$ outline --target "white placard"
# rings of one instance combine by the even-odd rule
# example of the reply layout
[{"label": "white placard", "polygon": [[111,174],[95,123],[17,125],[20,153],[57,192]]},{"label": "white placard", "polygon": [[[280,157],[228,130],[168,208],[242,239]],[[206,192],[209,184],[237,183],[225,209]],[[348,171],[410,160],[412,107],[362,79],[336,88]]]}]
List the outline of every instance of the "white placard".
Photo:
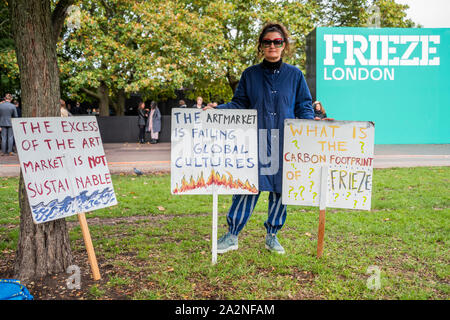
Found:
[{"label": "white placard", "polygon": [[258,194],[257,114],[257,110],[220,110],[212,109],[204,111],[197,109],[174,108],[172,112],[171,141],[171,194],[213,194],[213,187],[218,194]]},{"label": "white placard", "polygon": [[374,126],[372,122],[352,121],[333,121],[297,120],[289,119],[285,120],[284,135],[283,164],[283,179],[282,200],[283,204],[313,206],[319,206],[320,194],[320,170],[323,165],[328,165],[327,194],[326,207],[371,210],[371,200],[374,148]]},{"label": "white placard", "polygon": [[117,204],[109,170],[106,159],[96,118],[92,116],[80,116],[78,117],[19,118],[12,119],[12,125],[21,168],[34,222],[41,223],[70,216],[78,213],[91,211]]}]

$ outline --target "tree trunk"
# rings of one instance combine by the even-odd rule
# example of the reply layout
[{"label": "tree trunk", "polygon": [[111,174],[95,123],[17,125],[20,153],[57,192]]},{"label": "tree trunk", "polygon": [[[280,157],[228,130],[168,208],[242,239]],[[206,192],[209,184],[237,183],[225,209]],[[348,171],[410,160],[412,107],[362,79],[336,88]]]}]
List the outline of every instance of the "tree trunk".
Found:
[{"label": "tree trunk", "polygon": [[124,89],[119,89],[116,96],[117,100],[118,101],[114,104],[116,115],[119,116],[123,116],[124,114],[125,108],[125,104],[126,98]]},{"label": "tree trunk", "polygon": [[230,87],[232,90],[233,94],[234,94],[237,88],[239,82],[240,81],[235,79],[231,76],[230,72],[227,72],[226,76],[228,81],[228,83]]},{"label": "tree trunk", "polygon": [[99,115],[102,116],[109,116],[109,105],[110,99],[108,93],[108,88],[104,82],[102,81],[100,85],[96,90],[95,92],[85,88],[80,89],[87,94],[99,100]]},{"label": "tree trunk", "polygon": [[23,179],[22,173],[21,173],[19,185],[19,203],[21,211],[20,234],[14,269],[14,277],[26,282],[32,279],[42,277],[51,274],[63,272],[72,264],[72,256],[66,223],[65,219],[60,219],[45,223],[39,224],[34,224],[32,217]]},{"label": "tree trunk", "polygon": [[[15,43],[17,60],[20,71],[22,106],[23,117],[39,117],[60,116],[59,102],[60,96],[59,71],[57,64],[55,28],[60,28],[61,21],[53,22],[51,9],[49,0],[9,0],[12,27]],[[35,225],[33,221],[22,174],[21,173],[19,185],[19,201],[21,213],[20,231],[14,271],[14,277],[26,282],[31,279],[54,273],[63,272],[72,262],[72,258],[67,227],[64,219],[48,222],[43,224]],[[57,6],[59,11],[63,5],[66,9],[74,1],[66,0],[60,0]],[[65,14],[65,10],[61,11]]]},{"label": "tree trunk", "polygon": [[109,101],[108,88],[104,82],[100,82],[102,83],[98,89],[99,99],[99,110],[100,108],[99,115],[102,116],[109,116]]}]

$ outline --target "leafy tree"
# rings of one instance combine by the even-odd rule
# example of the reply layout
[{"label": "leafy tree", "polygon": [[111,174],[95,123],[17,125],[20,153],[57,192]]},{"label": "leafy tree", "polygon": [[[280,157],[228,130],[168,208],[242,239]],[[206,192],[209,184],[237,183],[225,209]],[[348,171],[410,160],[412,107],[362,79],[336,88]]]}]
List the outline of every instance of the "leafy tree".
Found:
[{"label": "leafy tree", "polygon": [[[125,97],[133,92],[141,92],[145,98],[167,97],[174,95],[174,90],[192,83],[193,79],[205,77],[203,65],[209,63],[208,57],[211,57],[216,39],[211,39],[208,34],[214,27],[212,18],[200,19],[196,13],[185,10],[178,1],[133,1],[129,0],[103,1],[84,0],[77,3],[81,9],[81,27],[73,31],[68,29],[59,50],[65,86],[72,92],[82,92],[100,100],[100,115],[109,115],[108,107],[111,103],[117,114],[123,114]],[[206,48],[202,47],[203,43],[209,43]]]},{"label": "leafy tree", "polygon": [[350,27],[363,27],[367,26],[368,20],[372,13],[370,8],[374,6],[378,7],[380,11],[380,27],[417,27],[412,20],[406,18],[406,11],[410,6],[397,3],[393,0],[318,0],[321,26]]},{"label": "leafy tree", "polygon": [[15,56],[13,36],[11,32],[11,23],[9,11],[6,0],[0,0],[0,96],[0,100],[5,93],[18,93],[20,85],[19,80],[19,72]]},{"label": "leafy tree", "polygon": [[[286,62],[296,65],[304,70],[306,61],[306,35],[317,26],[366,26],[370,15],[369,8],[373,5],[380,7],[381,27],[414,27],[414,23],[405,17],[407,6],[398,4],[393,0],[318,0],[314,1],[298,0],[168,0],[138,1],[126,0],[78,0],[74,3],[80,8],[81,16],[79,29],[65,24],[62,40],[57,44],[62,85],[65,98],[85,100],[98,100],[100,104],[100,115],[109,115],[110,105],[118,115],[123,114],[125,98],[135,92],[141,93],[144,99],[162,99],[174,97],[175,89],[184,89],[188,98],[194,99],[199,94],[207,101],[227,101],[231,98],[244,69],[260,61],[256,51],[256,41],[262,25],[269,21],[277,21],[286,25],[290,31],[295,49],[292,57],[284,58]],[[11,48],[8,52],[0,50],[0,67],[3,71],[1,79],[11,87],[18,81],[18,70]],[[55,8],[56,0],[50,2]]]}]

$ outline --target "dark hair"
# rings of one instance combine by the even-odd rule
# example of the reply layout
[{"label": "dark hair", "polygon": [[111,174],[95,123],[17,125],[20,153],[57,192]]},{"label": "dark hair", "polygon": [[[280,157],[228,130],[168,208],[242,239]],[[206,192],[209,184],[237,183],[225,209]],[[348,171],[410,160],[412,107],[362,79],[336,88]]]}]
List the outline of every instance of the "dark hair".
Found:
[{"label": "dark hair", "polygon": [[269,22],[264,26],[259,35],[258,42],[257,50],[258,52],[258,56],[261,57],[263,56],[262,44],[262,40],[263,40],[265,35],[270,32],[278,32],[282,37],[285,44],[285,47],[282,53],[282,58],[285,54],[287,55],[291,55],[290,37],[289,33],[286,27],[283,25],[279,23],[273,23]]},{"label": "dark hair", "polygon": [[157,105],[156,101],[151,101],[151,105],[150,103],[151,108],[155,107],[156,109]]},{"label": "dark hair", "polygon": [[316,105],[319,105],[320,107],[320,113],[321,111],[324,115],[326,113],[324,108],[323,107],[323,106],[320,101],[315,101],[313,104],[314,112],[315,110]]}]

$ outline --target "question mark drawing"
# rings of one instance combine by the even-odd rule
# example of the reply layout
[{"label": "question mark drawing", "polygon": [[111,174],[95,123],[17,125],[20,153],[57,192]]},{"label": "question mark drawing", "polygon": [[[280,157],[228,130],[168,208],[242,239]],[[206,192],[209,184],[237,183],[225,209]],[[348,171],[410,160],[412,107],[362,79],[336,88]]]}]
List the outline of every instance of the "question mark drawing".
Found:
[{"label": "question mark drawing", "polygon": [[300,191],[301,189],[300,194],[301,198],[302,196],[302,200],[304,200],[303,195],[302,195],[305,189],[305,187],[304,186],[300,186],[299,189]]},{"label": "question mark drawing", "polygon": [[367,200],[367,197],[365,196],[362,197],[364,198],[363,205],[364,205]]},{"label": "question mark drawing", "polygon": [[364,153],[363,146],[364,148],[365,143],[361,141],[360,140],[361,148],[361,152]]},{"label": "question mark drawing", "polygon": [[295,165],[292,163],[291,162],[291,166],[295,169],[296,169]]},{"label": "question mark drawing", "polygon": [[346,201],[347,200],[351,193],[352,192],[348,192],[346,197]]},{"label": "question mark drawing", "polygon": [[335,195],[334,203],[336,201],[339,195],[337,192]]},{"label": "question mark drawing", "polygon": [[298,193],[296,192],[294,192],[295,201],[296,200],[297,200]]},{"label": "question mark drawing", "polygon": [[314,184],[314,181],[310,181],[310,193],[312,190],[312,188]]},{"label": "question mark drawing", "polygon": [[296,140],[291,141],[293,142],[297,149],[299,149],[298,145],[298,141]]},{"label": "question mark drawing", "polygon": [[313,202],[315,202],[315,198],[317,195],[317,193],[315,192],[313,192]]},{"label": "question mark drawing", "polygon": [[354,200],[354,209],[356,207],[357,201],[358,200]]},{"label": "question mark drawing", "polygon": [[291,191],[295,190],[293,189],[295,188],[291,186],[288,193],[288,197],[290,198],[290,195]]},{"label": "question mark drawing", "polygon": [[310,168],[309,179],[311,175],[314,171],[314,169],[312,168]]}]

